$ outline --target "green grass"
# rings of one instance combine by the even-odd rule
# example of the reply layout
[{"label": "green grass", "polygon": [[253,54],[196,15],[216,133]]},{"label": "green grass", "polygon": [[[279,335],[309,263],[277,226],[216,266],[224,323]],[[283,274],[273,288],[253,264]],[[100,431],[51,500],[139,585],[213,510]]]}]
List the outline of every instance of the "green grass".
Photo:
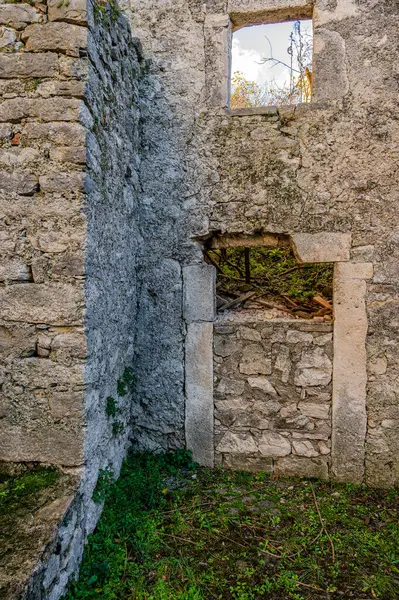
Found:
[{"label": "green grass", "polygon": [[155,456],[135,454],[129,457],[116,484],[103,485],[101,497],[106,496],[105,508],[95,533],[89,537],[79,579],[67,596],[68,600],[89,599],[114,600],[209,600],[213,599],[240,600],[330,599],[340,598],[393,600],[399,598],[399,536],[397,491],[377,491],[354,485],[340,486],[321,482],[272,480],[264,474],[251,474],[196,468],[185,451],[170,455]]}]

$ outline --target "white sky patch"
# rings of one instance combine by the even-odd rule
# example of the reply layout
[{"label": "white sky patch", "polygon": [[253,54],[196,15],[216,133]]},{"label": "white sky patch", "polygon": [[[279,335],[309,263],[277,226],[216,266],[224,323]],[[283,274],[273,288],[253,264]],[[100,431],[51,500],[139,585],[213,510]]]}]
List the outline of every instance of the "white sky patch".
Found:
[{"label": "white sky patch", "polygon": [[262,56],[254,50],[246,49],[242,47],[239,39],[233,38],[232,47],[232,74],[238,71],[243,73],[246,79],[259,82],[262,68],[263,65],[260,64]]},{"label": "white sky patch", "polygon": [[[289,82],[289,68],[279,64],[273,67],[269,64],[262,64],[262,58],[270,58],[270,44],[272,48],[273,57],[285,63],[290,65],[290,56],[287,51],[290,44],[290,35],[293,30],[294,22],[285,22],[276,24],[262,25],[243,28],[233,34],[232,51],[232,74],[237,71],[242,72],[246,79],[262,85],[276,81],[280,87]],[[306,35],[312,35],[312,20],[301,22],[302,32]]]}]

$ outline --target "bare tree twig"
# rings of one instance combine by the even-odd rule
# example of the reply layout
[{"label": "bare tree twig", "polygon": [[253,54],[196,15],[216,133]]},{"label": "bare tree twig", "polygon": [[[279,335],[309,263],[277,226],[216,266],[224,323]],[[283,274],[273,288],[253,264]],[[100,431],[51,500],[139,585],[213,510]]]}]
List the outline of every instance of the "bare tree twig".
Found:
[{"label": "bare tree twig", "polygon": [[317,500],[315,492],[313,486],[312,489],[312,494],[314,499],[314,503],[319,517],[320,522],[325,533],[330,543],[332,552],[332,562],[335,563],[335,550],[333,542],[330,535],[329,534],[326,529],[320,510]]}]

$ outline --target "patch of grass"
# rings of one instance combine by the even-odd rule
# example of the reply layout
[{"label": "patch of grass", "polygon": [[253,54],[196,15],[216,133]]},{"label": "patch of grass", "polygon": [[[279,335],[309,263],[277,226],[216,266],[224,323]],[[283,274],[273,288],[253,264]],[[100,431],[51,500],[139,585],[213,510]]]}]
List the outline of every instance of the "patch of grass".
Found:
[{"label": "patch of grass", "polygon": [[89,539],[79,577],[67,596],[68,600],[209,600],[213,599],[232,600],[300,600],[365,599],[393,600],[398,598],[399,582],[398,491],[376,491],[360,486],[303,481],[274,481],[264,474],[250,474],[197,468],[186,452],[158,456],[135,454],[127,458],[117,483],[105,486],[106,505],[96,531]]},{"label": "patch of grass", "polygon": [[0,486],[0,514],[4,514],[13,507],[13,511],[16,505],[25,503],[23,501],[43,489],[53,486],[60,475],[56,469],[39,467],[31,471],[27,471],[17,476],[7,476],[1,477]]}]

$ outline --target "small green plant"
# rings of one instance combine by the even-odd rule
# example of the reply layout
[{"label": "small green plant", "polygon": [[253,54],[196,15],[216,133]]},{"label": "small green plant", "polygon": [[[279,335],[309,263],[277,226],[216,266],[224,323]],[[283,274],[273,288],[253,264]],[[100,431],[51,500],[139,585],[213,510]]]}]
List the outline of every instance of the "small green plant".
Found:
[{"label": "small green plant", "polygon": [[25,84],[25,88],[27,92],[35,92],[41,83],[41,78],[32,78]]},{"label": "small green plant", "polygon": [[95,503],[100,503],[104,501],[111,488],[114,481],[114,473],[107,467],[104,469],[100,469],[97,481],[96,486],[93,492],[92,498]]},{"label": "small green plant", "polygon": [[115,417],[118,411],[116,400],[111,396],[106,397],[106,413],[107,417],[111,418]]},{"label": "small green plant", "polygon": [[119,421],[115,421],[112,426],[112,431],[114,436],[117,437],[117,436],[122,434],[124,430],[124,425],[123,423]]},{"label": "small green plant", "polygon": [[105,1],[97,0],[94,4],[93,10],[94,12],[94,18],[96,23],[102,22],[105,26],[109,27],[111,24],[115,24],[120,18],[121,12],[116,1],[112,0]]},{"label": "small green plant", "polygon": [[117,391],[118,395],[122,397],[127,395],[129,392],[133,391],[133,387],[136,380],[135,375],[134,377],[133,371],[130,367],[126,367],[124,371],[122,376],[118,379],[117,384]]}]

